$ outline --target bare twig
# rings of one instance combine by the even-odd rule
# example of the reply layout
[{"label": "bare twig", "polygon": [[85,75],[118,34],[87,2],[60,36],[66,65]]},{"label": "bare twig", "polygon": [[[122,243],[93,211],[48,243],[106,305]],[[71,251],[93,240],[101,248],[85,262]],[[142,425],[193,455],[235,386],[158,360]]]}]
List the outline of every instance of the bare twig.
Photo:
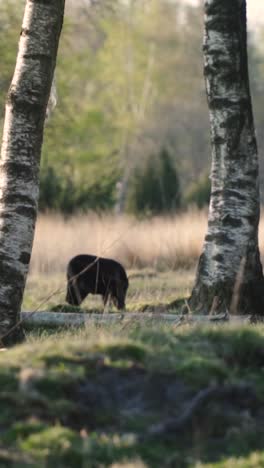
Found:
[{"label": "bare twig", "polygon": [[[188,315],[190,316],[194,315],[192,313],[192,311],[188,302],[189,301],[185,299],[184,304],[185,302],[185,306],[188,311]],[[186,315],[185,313],[184,315]]]}]

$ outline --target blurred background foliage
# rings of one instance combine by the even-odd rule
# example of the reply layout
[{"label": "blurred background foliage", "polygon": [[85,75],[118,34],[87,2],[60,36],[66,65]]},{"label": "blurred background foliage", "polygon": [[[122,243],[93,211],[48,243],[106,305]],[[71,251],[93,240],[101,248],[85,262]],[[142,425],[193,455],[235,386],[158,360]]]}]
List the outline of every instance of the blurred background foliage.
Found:
[{"label": "blurred background foliage", "polygon": [[[61,40],[56,72],[58,104],[46,126],[40,177],[40,210],[56,210],[67,214],[84,210],[114,210],[146,215],[175,211],[190,204],[201,207],[208,203],[210,191],[209,171],[210,167],[209,123],[203,76],[202,39],[202,4],[191,6],[179,0],[108,0],[92,2],[88,0],[68,0],[64,28]],[[0,79],[1,129],[3,124],[5,96],[13,74],[24,6],[20,0],[6,0],[0,3],[0,46],[1,68]],[[264,139],[264,104],[263,81],[264,70],[263,49],[260,32],[257,40],[249,35],[249,49],[251,84],[260,151],[261,185],[263,185],[264,164],[262,156]]]},{"label": "blurred background foliage", "polygon": [[181,194],[179,178],[171,157],[167,150],[164,148],[157,155],[150,154],[144,165],[138,166],[135,168],[131,178],[128,191],[126,207],[127,211],[136,214],[140,213],[145,216],[149,216],[156,215],[160,213],[172,213],[178,210],[181,206]]}]

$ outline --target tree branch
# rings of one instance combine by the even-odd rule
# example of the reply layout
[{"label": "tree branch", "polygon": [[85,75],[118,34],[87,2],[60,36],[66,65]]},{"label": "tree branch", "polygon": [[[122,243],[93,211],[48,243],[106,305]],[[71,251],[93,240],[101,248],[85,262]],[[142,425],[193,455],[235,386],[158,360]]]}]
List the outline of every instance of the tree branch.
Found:
[{"label": "tree branch", "polygon": [[202,410],[204,406],[213,400],[228,399],[232,399],[247,398],[251,400],[256,400],[256,395],[254,389],[251,385],[242,383],[240,384],[233,384],[222,386],[211,386],[199,391],[179,417],[170,418],[160,423],[150,426],[145,435],[141,439],[143,440],[147,438],[154,438],[160,436],[171,436],[184,430],[190,424],[197,413]]}]

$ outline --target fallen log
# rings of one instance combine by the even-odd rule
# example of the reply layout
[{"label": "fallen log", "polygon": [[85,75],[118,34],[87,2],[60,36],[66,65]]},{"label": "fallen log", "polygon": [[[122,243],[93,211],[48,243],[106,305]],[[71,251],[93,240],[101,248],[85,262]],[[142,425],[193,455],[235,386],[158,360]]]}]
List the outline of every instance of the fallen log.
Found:
[{"label": "fallen log", "polygon": [[21,319],[26,326],[61,327],[67,326],[71,327],[88,326],[91,324],[102,323],[106,324],[127,322],[132,321],[169,323],[173,325],[188,324],[201,324],[224,323],[222,322],[245,324],[250,322],[250,316],[240,315],[227,316],[226,314],[212,315],[183,315],[149,312],[131,313],[133,312],[119,313],[71,313],[39,311],[37,312],[25,312],[21,312]]}]

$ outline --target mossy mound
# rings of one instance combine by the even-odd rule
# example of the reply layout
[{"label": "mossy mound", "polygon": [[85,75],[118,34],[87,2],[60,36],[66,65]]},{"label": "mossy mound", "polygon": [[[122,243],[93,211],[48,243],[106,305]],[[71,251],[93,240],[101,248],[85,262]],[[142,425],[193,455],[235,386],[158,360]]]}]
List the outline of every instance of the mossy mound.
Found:
[{"label": "mossy mound", "polygon": [[[209,467],[239,466],[256,467],[263,466],[264,431],[263,427],[264,409],[264,327],[209,327],[205,329],[184,327],[180,329],[151,325],[146,328],[132,322],[129,326],[94,327],[74,333],[68,332],[48,336],[29,337],[29,342],[0,354],[0,423],[1,427],[0,466],[14,466],[103,467],[119,463],[123,466],[130,462],[132,466]],[[163,431],[153,440],[152,428],[164,423],[181,419],[190,410],[190,416],[180,430]],[[215,396],[206,400],[199,407],[199,395],[205,395],[211,389],[217,388]],[[195,411],[190,409],[198,402]],[[222,388],[230,393],[222,394]]]}]

